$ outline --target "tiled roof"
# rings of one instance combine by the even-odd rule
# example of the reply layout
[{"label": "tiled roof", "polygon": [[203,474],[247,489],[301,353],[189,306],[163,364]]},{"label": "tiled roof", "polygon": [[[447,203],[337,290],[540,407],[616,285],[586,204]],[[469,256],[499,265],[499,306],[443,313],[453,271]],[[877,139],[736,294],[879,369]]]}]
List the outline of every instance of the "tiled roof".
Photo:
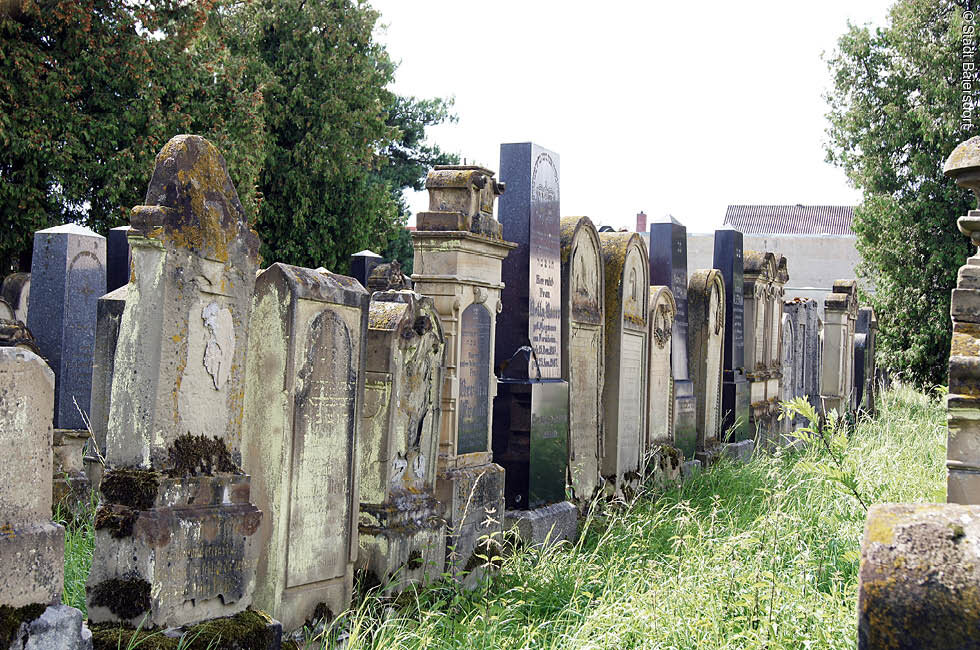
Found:
[{"label": "tiled roof", "polygon": [[813,234],[852,235],[853,206],[759,205],[729,205],[723,224],[747,234]]}]

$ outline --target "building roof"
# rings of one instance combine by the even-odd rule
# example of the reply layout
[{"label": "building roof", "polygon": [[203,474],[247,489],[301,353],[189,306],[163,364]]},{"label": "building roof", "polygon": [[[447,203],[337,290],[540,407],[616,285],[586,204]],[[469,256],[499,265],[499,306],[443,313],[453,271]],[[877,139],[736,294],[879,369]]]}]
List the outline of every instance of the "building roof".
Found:
[{"label": "building roof", "polygon": [[806,206],[798,205],[729,205],[723,224],[747,234],[805,234],[854,235],[852,225],[854,206]]}]

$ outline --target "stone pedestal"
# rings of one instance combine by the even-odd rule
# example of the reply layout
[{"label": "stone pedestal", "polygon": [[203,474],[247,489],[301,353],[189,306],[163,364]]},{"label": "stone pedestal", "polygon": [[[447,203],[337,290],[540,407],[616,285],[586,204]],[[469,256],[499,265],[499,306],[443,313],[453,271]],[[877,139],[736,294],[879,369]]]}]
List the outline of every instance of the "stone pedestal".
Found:
[{"label": "stone pedestal", "polygon": [[754,431],[751,426],[749,409],[750,403],[750,390],[745,368],[744,270],[743,249],[743,233],[728,227],[714,231],[713,268],[720,270],[725,287],[725,330],[722,381],[722,435],[731,440],[738,441],[754,438]]},{"label": "stone pedestal", "polygon": [[479,544],[499,539],[503,524],[504,502],[504,471],[491,460],[492,401],[498,389],[490,362],[495,342],[495,317],[501,308],[501,263],[516,245],[502,240],[500,224],[493,218],[493,200],[504,190],[489,171],[480,167],[446,166],[431,171],[426,182],[430,195],[430,211],[418,214],[418,230],[412,234],[415,251],[413,281],[416,292],[431,298],[443,327],[446,343],[446,370],[443,387],[436,497],[443,505],[447,528],[447,568],[455,577],[479,567],[481,560],[473,555]]},{"label": "stone pedestal", "polygon": [[618,492],[625,486],[635,486],[639,483],[645,452],[647,430],[646,426],[649,330],[647,320],[649,313],[648,255],[643,239],[635,233],[604,232],[599,234],[604,264],[605,318],[605,379],[603,389],[604,442],[601,469],[608,490]]},{"label": "stone pedestal", "polygon": [[703,451],[722,442],[721,436],[722,432],[721,389],[725,331],[725,287],[721,273],[715,269],[694,271],[690,280],[688,296],[690,321],[688,325],[689,373],[693,381],[696,398],[697,450]]},{"label": "stone pedestal", "polygon": [[667,286],[671,289],[676,305],[676,313],[671,340],[671,358],[674,406],[673,415],[673,435],[676,446],[682,450],[688,458],[693,457],[697,438],[696,399],[693,383],[689,377],[688,344],[688,317],[687,236],[686,227],[671,216],[667,215],[650,224],[649,284]]},{"label": "stone pedestal", "polygon": [[27,324],[34,336],[42,355],[55,372],[56,382],[55,407],[55,427],[68,429],[84,429],[91,392],[91,369],[94,344],[98,298],[105,293],[105,238],[91,230],[74,224],[68,224],[35,232],[32,261],[31,284]]},{"label": "stone pedestal", "polygon": [[445,566],[445,526],[441,505],[435,498],[446,336],[431,300],[411,291],[388,291],[372,293],[366,341],[366,387],[361,436],[358,442],[360,511],[358,567],[370,572],[372,581],[391,586],[390,591],[398,591],[409,585],[440,579]]},{"label": "stone pedestal", "polygon": [[829,412],[835,408],[840,415],[853,410],[855,399],[853,384],[853,362],[854,336],[857,313],[856,281],[851,280],[839,280],[834,283],[834,291],[825,296],[825,318],[824,322],[821,382],[821,401],[824,412]]},{"label": "stone pedestal", "polygon": [[604,275],[599,235],[589,217],[570,217],[561,219],[561,288],[562,378],[569,383],[568,412],[568,482],[573,500],[583,512],[590,504],[600,486],[599,462],[602,455],[602,396],[604,381]]},{"label": "stone pedestal", "polygon": [[649,287],[648,344],[647,430],[645,449],[654,450],[663,445],[674,446],[673,407],[673,378],[671,370],[671,341],[674,321],[677,309],[672,293],[668,287],[659,285]]}]

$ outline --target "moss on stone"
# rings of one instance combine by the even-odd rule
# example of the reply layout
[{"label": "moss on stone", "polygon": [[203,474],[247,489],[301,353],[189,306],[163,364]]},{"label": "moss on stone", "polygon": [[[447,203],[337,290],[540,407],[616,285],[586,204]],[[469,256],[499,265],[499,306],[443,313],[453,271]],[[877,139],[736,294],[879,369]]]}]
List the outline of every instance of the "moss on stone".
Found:
[{"label": "moss on stone", "polygon": [[116,504],[108,504],[100,507],[95,515],[94,526],[96,530],[107,530],[114,539],[121,539],[132,536],[134,525],[138,517],[138,512],[130,508]]},{"label": "moss on stone", "polygon": [[167,475],[172,478],[181,478],[197,476],[212,476],[216,473],[242,474],[241,469],[233,462],[230,451],[223,441],[217,437],[209,438],[203,435],[197,436],[187,434],[177,438],[168,450],[168,467],[166,471]]},{"label": "moss on stone", "polygon": [[155,501],[161,477],[159,473],[150,470],[132,469],[114,469],[106,473],[102,480],[100,489],[107,502],[122,505],[137,511],[151,508]]},{"label": "moss on stone", "polygon": [[141,650],[215,650],[264,650],[273,646],[275,631],[270,625],[271,619],[262,613],[254,610],[247,610],[231,617],[210,620],[182,630],[182,634],[176,637],[166,636],[160,631],[139,630],[117,623],[103,623],[91,625],[94,650],[114,650],[118,648],[137,647]]},{"label": "moss on stone", "polygon": [[131,573],[121,578],[111,578],[103,581],[88,590],[90,605],[107,608],[112,614],[126,620],[134,619],[149,611],[151,584],[135,573]]},{"label": "moss on stone", "polygon": [[22,624],[31,622],[41,616],[47,607],[45,604],[32,604],[17,608],[4,605],[0,605],[0,648],[8,648],[14,639]]}]

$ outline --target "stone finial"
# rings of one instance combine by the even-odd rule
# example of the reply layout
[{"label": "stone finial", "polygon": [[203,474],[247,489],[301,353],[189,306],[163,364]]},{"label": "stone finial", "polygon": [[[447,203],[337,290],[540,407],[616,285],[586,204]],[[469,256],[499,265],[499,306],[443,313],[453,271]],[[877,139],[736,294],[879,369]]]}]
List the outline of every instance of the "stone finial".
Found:
[{"label": "stone finial", "polygon": [[503,237],[500,223],[493,218],[494,200],[505,192],[505,183],[494,180],[494,172],[480,166],[466,165],[439,165],[429,172],[426,182],[430,200],[429,211],[420,213],[417,218],[418,230],[444,230],[467,231],[497,239]]},{"label": "stone finial", "polygon": [[[959,144],[950,155],[944,166],[944,173],[954,179],[957,185],[962,188],[971,190],[980,203],[980,136],[976,136]],[[969,214],[958,219],[957,224],[960,232],[969,237],[974,245],[980,247],[980,211],[971,210]]]}]

